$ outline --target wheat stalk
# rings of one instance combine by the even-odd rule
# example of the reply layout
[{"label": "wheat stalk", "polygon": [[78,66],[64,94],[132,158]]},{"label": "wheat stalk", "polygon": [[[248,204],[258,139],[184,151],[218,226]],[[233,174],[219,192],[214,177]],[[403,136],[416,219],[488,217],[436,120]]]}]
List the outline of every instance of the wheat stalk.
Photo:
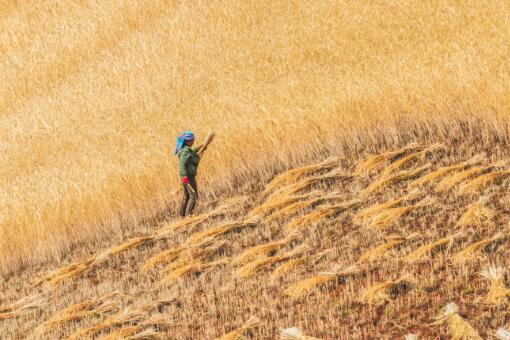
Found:
[{"label": "wheat stalk", "polygon": [[301,229],[307,226],[311,225],[315,225],[321,222],[323,219],[337,216],[339,214],[344,212],[357,206],[362,202],[358,199],[353,199],[353,200],[333,205],[318,208],[318,209],[293,220],[289,223],[286,227],[287,232],[291,232],[296,229]]},{"label": "wheat stalk", "polygon": [[457,185],[472,177],[477,176],[493,168],[493,165],[487,165],[483,166],[479,166],[465,170],[445,178],[437,185],[436,190],[438,192],[443,192],[451,189]]},{"label": "wheat stalk", "polygon": [[340,279],[345,278],[359,274],[362,271],[356,266],[351,266],[343,270],[336,268],[331,272],[320,273],[319,275],[308,278],[292,284],[287,287],[283,293],[293,298],[299,298],[305,296],[309,294],[313,291],[328,283],[336,281]]},{"label": "wheat stalk", "polygon": [[507,329],[503,327],[501,327],[495,332],[490,334],[492,335],[498,339],[501,340],[510,340],[510,331]]},{"label": "wheat stalk", "polygon": [[43,335],[54,330],[58,327],[68,322],[80,320],[89,316],[106,313],[118,310],[119,306],[118,302],[122,296],[117,290],[100,298],[88,300],[69,306],[53,316],[35,329],[35,333],[39,335]]},{"label": "wheat stalk", "polygon": [[30,314],[44,307],[47,303],[47,298],[41,294],[34,294],[20,299],[14,303],[10,305],[6,306],[0,306],[0,320],[4,320]]},{"label": "wheat stalk", "polygon": [[268,213],[278,209],[284,208],[286,206],[290,204],[296,203],[296,202],[310,197],[311,196],[315,195],[315,192],[312,192],[299,195],[282,197],[279,199],[266,202],[252,209],[245,217],[262,217]]},{"label": "wheat stalk", "polygon": [[411,179],[418,177],[422,173],[431,167],[430,163],[413,170],[409,170],[401,171],[396,174],[386,177],[384,177],[370,184],[370,185],[360,192],[361,196],[365,197],[370,194],[381,190],[385,188],[405,181]]},{"label": "wheat stalk", "polygon": [[275,255],[270,257],[264,257],[255,259],[251,262],[247,263],[238,269],[235,273],[236,277],[245,278],[253,275],[257,272],[261,270],[265,267],[270,266],[277,263],[285,261],[293,257],[300,255],[310,248],[304,244],[300,246],[289,252]]},{"label": "wheat stalk", "polygon": [[321,259],[334,250],[333,248],[328,249],[313,255],[302,256],[302,257],[291,259],[281,265],[275,269],[271,275],[271,280],[276,280],[297,267],[309,263],[315,263]]},{"label": "wheat stalk", "polygon": [[199,232],[194,234],[190,236],[186,242],[187,245],[195,245],[199,244],[205,240],[205,239],[212,238],[228,233],[232,231],[239,230],[248,227],[254,226],[257,224],[250,221],[241,221],[239,222],[231,222],[225,223],[216,227]]},{"label": "wheat stalk", "polygon": [[472,244],[457,253],[452,259],[454,263],[461,264],[472,261],[475,261],[483,259],[482,250],[483,252],[486,248],[494,243],[499,241],[505,238],[504,234],[499,234],[494,237],[486,240],[482,240]]},{"label": "wheat stalk", "polygon": [[410,238],[414,237],[414,233],[413,236],[407,238],[399,236],[390,237],[387,242],[376,247],[364,253],[358,260],[359,263],[369,263],[384,258],[385,253],[392,249],[393,249],[405,243]]},{"label": "wheat stalk", "polygon": [[438,180],[451,173],[459,170],[463,170],[470,166],[477,165],[481,163],[483,159],[481,155],[477,155],[464,162],[457,164],[440,168],[427,174],[420,178],[410,183],[410,187],[422,186],[430,184]]},{"label": "wheat stalk", "polygon": [[446,324],[452,340],[482,340],[482,339],[476,330],[465,320],[458,314],[459,309],[455,303],[451,302],[445,306],[442,314],[436,318],[436,321],[432,324],[439,325]]},{"label": "wheat stalk", "polygon": [[256,317],[253,316],[249,318],[249,319],[244,325],[239,328],[228,333],[216,339],[219,340],[244,340],[245,336],[244,335],[255,328],[260,326],[261,325],[261,321]]},{"label": "wheat stalk", "polygon": [[427,154],[446,148],[441,144],[434,144],[429,147],[423,150],[413,153],[398,160],[394,162],[384,169],[380,176],[385,177],[390,175],[396,171],[402,168],[408,164],[416,160],[420,160],[424,158]]},{"label": "wheat stalk", "polygon": [[509,176],[510,174],[510,170],[503,170],[495,172],[489,173],[478,177],[466,183],[459,188],[459,193],[464,194],[472,194],[476,193],[482,189],[493,183]]},{"label": "wheat stalk", "polygon": [[363,291],[360,297],[360,302],[367,304],[374,305],[382,305],[391,300],[393,296],[402,291],[416,284],[416,280],[409,275],[403,275],[405,276],[397,280],[389,281],[384,282],[376,284],[368,288]]},{"label": "wheat stalk", "polygon": [[181,279],[192,275],[201,273],[205,270],[221,265],[227,264],[231,261],[229,258],[225,258],[210,262],[203,262],[199,260],[192,263],[188,263],[182,266],[174,269],[170,271],[160,280],[159,285],[171,285]]},{"label": "wheat stalk", "polygon": [[160,334],[156,332],[151,328],[146,330],[146,328],[153,326],[159,326],[163,325],[167,323],[163,315],[159,314],[155,314],[148,319],[142,322],[135,325],[131,326],[124,327],[103,337],[102,340],[112,340],[135,339],[152,339]]},{"label": "wheat stalk", "polygon": [[396,158],[406,153],[407,152],[416,150],[420,148],[419,144],[413,143],[404,147],[404,148],[375,155],[371,156],[365,160],[359,163],[356,168],[354,173],[357,175],[360,175],[364,173],[368,173],[381,166],[388,161]]},{"label": "wheat stalk", "polygon": [[265,195],[273,191],[277,188],[282,186],[283,184],[287,184],[295,181],[305,176],[312,174],[317,171],[320,170],[330,169],[335,167],[339,164],[339,159],[335,157],[331,157],[322,162],[308,165],[292,169],[281,174],[276,177],[270,182],[266,185],[265,189],[261,195]]},{"label": "wheat stalk", "polygon": [[417,191],[413,191],[405,196],[404,196],[389,200],[383,203],[376,204],[372,206],[366,208],[360,211],[354,216],[354,220],[358,223],[362,223],[383,211],[397,206],[404,202],[413,201],[425,195],[423,192]]},{"label": "wheat stalk", "polygon": [[420,247],[406,256],[401,259],[408,263],[417,263],[422,262],[428,259],[432,256],[439,250],[445,247],[450,248],[455,240],[463,235],[462,233],[459,233],[443,238],[429,244]]},{"label": "wheat stalk", "polygon": [[299,234],[295,233],[288,234],[288,236],[281,240],[267,243],[265,244],[255,246],[246,250],[235,258],[234,261],[235,264],[243,264],[256,258],[262,255],[266,255],[269,253],[279,249],[290,243],[298,238]]}]

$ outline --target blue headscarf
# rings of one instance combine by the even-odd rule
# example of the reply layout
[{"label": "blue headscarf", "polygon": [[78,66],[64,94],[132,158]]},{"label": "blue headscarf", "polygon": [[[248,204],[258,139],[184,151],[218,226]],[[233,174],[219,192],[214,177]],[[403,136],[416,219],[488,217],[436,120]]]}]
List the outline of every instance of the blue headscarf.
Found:
[{"label": "blue headscarf", "polygon": [[175,151],[175,155],[177,155],[182,148],[183,148],[186,141],[193,141],[195,138],[194,133],[190,131],[186,131],[185,133],[181,134],[177,137],[177,143]]}]

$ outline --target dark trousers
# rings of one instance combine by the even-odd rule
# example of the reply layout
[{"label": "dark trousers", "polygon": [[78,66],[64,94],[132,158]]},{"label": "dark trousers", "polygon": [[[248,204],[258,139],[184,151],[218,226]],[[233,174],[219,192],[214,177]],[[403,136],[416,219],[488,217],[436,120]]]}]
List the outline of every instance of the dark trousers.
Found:
[{"label": "dark trousers", "polygon": [[183,184],[183,197],[180,209],[180,215],[183,217],[192,214],[195,207],[198,196],[198,192],[197,185],[195,177],[189,177],[189,184]]}]

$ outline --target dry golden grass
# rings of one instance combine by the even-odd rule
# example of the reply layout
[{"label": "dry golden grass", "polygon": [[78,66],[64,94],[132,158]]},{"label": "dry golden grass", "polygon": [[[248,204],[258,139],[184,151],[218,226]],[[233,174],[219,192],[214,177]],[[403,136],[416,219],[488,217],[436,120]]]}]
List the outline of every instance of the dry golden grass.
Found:
[{"label": "dry golden grass", "polygon": [[361,263],[368,262],[368,263],[380,260],[386,260],[389,251],[402,245],[408,241],[420,237],[421,235],[417,233],[413,233],[407,237],[403,237],[398,235],[391,235],[385,238],[387,242],[365,252],[357,261]]},{"label": "dry golden grass", "polygon": [[372,183],[360,193],[364,197],[386,188],[417,177],[421,175],[425,171],[431,167],[431,163],[429,163],[418,168],[411,170],[407,170],[401,171],[396,174],[386,177],[384,177]]},{"label": "dry golden grass", "polygon": [[444,146],[440,144],[435,144],[420,151],[412,153],[407,156],[400,159],[394,162],[387,167],[383,170],[380,176],[384,177],[388,176],[396,171],[401,169],[407,165],[415,161],[420,160],[424,158],[429,154],[434,152],[438,150],[444,149]]},{"label": "dry golden grass", "polygon": [[479,166],[468,169],[455,174],[445,178],[437,185],[436,190],[440,192],[450,190],[457,185],[473,177],[478,176],[489,170],[490,170],[494,167],[491,165],[482,165],[484,166]]},{"label": "dry golden grass", "polygon": [[403,148],[392,151],[385,152],[381,154],[371,156],[366,159],[358,164],[355,170],[355,174],[359,174],[368,173],[379,167],[383,165],[387,162],[404,154],[410,151],[414,151],[420,148],[419,144],[412,143]]},{"label": "dry golden grass", "polygon": [[251,331],[255,328],[260,326],[262,323],[257,317],[253,316],[247,320],[245,324],[239,328],[232,331],[216,339],[219,340],[238,340],[245,339],[245,334]]},{"label": "dry golden grass", "polygon": [[454,255],[452,259],[454,263],[461,264],[474,261],[482,260],[486,258],[485,250],[492,245],[505,239],[507,237],[503,234],[499,234],[489,239],[479,241],[472,244],[463,249]]},{"label": "dry golden grass", "polygon": [[417,263],[425,261],[429,259],[434,256],[437,252],[446,248],[450,248],[453,244],[455,240],[463,236],[463,233],[457,233],[422,246],[418,248],[401,259],[408,263]]},{"label": "dry golden grass", "polygon": [[480,176],[477,178],[463,185],[459,189],[460,194],[474,194],[493,183],[509,176],[510,174],[510,170],[502,170]]},{"label": "dry golden grass", "polygon": [[466,227],[473,226],[478,227],[491,223],[496,215],[496,212],[491,209],[484,206],[483,202],[479,201],[468,206],[467,210],[463,214],[457,223],[457,227]]},{"label": "dry golden grass", "polygon": [[280,339],[283,340],[319,340],[321,339],[305,335],[301,330],[295,327],[292,327],[280,330]]}]

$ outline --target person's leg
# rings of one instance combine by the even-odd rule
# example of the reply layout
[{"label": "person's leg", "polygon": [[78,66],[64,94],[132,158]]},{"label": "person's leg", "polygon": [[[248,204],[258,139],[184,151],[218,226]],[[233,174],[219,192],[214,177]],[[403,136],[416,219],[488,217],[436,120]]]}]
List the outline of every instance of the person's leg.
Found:
[{"label": "person's leg", "polygon": [[183,218],[186,214],[186,212],[188,204],[190,198],[190,194],[188,188],[189,187],[185,184],[183,184],[183,196],[180,208],[180,214]]},{"label": "person's leg", "polygon": [[189,197],[190,197],[187,209],[187,213],[188,215],[192,214],[198,199],[198,192],[196,179],[193,176],[189,181],[189,188],[188,186]]}]

